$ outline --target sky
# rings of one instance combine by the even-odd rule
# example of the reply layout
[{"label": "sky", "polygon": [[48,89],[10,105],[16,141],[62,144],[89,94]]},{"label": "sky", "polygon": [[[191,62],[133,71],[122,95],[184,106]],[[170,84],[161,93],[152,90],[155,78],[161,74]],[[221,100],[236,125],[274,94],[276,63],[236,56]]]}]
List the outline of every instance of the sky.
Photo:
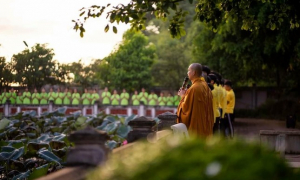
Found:
[{"label": "sky", "polygon": [[75,24],[71,21],[79,18],[79,10],[83,7],[88,7],[92,5],[99,5],[104,6],[110,3],[117,6],[120,2],[125,3],[129,0],[0,0],[0,56],[4,56],[8,62],[13,55],[23,51],[26,47],[23,41],[26,41],[29,47],[31,47],[38,43],[42,44],[47,43],[49,48],[54,49],[55,56],[53,60],[57,60],[61,63],[67,63],[76,62],[81,58],[86,65],[93,59],[103,58],[109,55],[116,46],[117,44],[121,42],[123,32],[129,28],[129,25],[121,24],[117,26],[118,30],[118,34],[114,34],[111,30],[107,33],[104,32],[104,28],[108,22],[106,18],[106,12],[103,17],[92,19],[88,19],[85,25],[86,31],[83,38],[73,28]]}]

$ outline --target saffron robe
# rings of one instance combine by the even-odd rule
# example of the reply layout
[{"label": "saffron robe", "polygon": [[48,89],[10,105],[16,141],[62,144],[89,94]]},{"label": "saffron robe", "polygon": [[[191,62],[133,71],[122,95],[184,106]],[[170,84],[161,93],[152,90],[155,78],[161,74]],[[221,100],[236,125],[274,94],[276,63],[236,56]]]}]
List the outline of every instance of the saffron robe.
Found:
[{"label": "saffron robe", "polygon": [[190,134],[200,137],[204,138],[212,135],[213,131],[214,120],[213,103],[213,97],[211,91],[208,86],[203,77],[197,78],[192,82],[192,86],[188,89],[183,97],[182,97],[177,109],[177,123],[184,123],[187,127]]}]

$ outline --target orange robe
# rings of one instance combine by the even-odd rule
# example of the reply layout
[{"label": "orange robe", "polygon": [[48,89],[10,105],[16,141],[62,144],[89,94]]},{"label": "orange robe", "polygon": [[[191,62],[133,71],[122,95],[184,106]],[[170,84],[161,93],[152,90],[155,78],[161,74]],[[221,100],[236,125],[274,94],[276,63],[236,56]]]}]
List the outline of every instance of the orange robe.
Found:
[{"label": "orange robe", "polygon": [[186,94],[182,97],[177,109],[177,123],[183,122],[187,127],[190,134],[195,135],[199,137],[207,137],[213,134],[213,129],[214,122],[213,101],[213,97],[211,91],[208,86],[203,77],[193,80],[192,85],[186,92]]}]

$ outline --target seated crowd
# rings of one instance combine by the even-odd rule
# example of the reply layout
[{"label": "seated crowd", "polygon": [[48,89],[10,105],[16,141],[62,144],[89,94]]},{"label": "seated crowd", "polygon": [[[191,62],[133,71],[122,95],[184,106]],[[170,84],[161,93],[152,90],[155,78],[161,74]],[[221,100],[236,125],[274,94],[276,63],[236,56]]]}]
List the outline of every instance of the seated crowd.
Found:
[{"label": "seated crowd", "polygon": [[123,88],[122,94],[118,94],[117,90],[114,90],[112,94],[111,94],[106,87],[100,96],[95,89],[93,90],[84,89],[84,93],[80,94],[78,93],[75,87],[72,92],[67,88],[62,91],[59,87],[55,92],[51,87],[47,93],[43,87],[40,93],[35,88],[32,93],[28,91],[27,87],[23,93],[19,92],[17,93],[13,88],[7,92],[5,88],[0,95],[0,103],[5,104],[7,100],[10,100],[10,103],[14,105],[47,105],[52,100],[55,105],[93,105],[97,101],[103,105],[111,105],[115,106],[119,105],[124,106],[131,105],[136,106],[142,104],[152,106],[178,106],[180,99],[180,95],[172,96],[170,92],[166,97],[162,91],[158,97],[152,90],[150,94],[148,94],[143,87],[141,92],[135,91],[131,97]]}]

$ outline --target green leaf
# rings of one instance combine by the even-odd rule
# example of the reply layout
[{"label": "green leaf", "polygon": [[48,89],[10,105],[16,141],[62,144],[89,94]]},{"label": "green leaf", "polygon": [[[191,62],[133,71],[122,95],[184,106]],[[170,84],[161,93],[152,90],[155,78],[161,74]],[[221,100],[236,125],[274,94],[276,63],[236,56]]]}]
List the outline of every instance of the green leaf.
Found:
[{"label": "green leaf", "polygon": [[79,16],[82,16],[85,12],[84,10],[82,13],[81,12]]},{"label": "green leaf", "polygon": [[107,120],[104,120],[101,125],[96,127],[96,129],[101,130],[103,130],[107,125],[108,124],[111,122]]},{"label": "green leaf", "polygon": [[38,151],[38,156],[43,159],[49,162],[54,162],[60,164],[61,160],[61,159],[51,152],[45,149],[40,149],[42,150]]},{"label": "green leaf", "polygon": [[193,2],[193,0],[189,0],[189,3],[192,4]]},{"label": "green leaf", "polygon": [[2,129],[3,131],[9,124],[10,122],[11,121],[5,118],[4,118],[0,120],[0,133]]},{"label": "green leaf", "polygon": [[104,30],[106,32],[108,32],[109,28],[109,25],[107,25]]},{"label": "green leaf", "polygon": [[1,148],[1,152],[11,152],[15,150],[15,148],[10,146],[2,146]]},{"label": "green leaf", "polygon": [[127,117],[126,118],[124,124],[127,125],[128,125],[129,122],[137,117],[137,115],[133,114]]},{"label": "green leaf", "polygon": [[12,154],[12,152],[1,152],[0,155],[0,162],[3,161],[5,161],[9,159],[9,158]]},{"label": "green leaf", "polygon": [[118,124],[118,122],[115,122],[108,124],[103,130],[107,132],[107,134],[114,134],[118,127],[119,122]]},{"label": "green leaf", "polygon": [[46,164],[44,165],[34,169],[30,175],[29,174],[28,180],[33,180],[46,175],[48,170],[50,166],[50,164]]},{"label": "green leaf", "polygon": [[126,138],[129,132],[131,131],[131,127],[126,125],[120,125],[117,130],[116,134],[123,138]]},{"label": "green leaf", "polygon": [[23,162],[14,160],[10,160],[12,161],[9,161],[9,168],[14,170],[23,171],[25,170],[25,167]]},{"label": "green leaf", "polygon": [[113,149],[116,147],[117,147],[117,142],[113,140],[109,141],[106,143],[106,145],[107,147],[112,150]]},{"label": "green leaf", "polygon": [[27,144],[27,153],[32,154],[36,154],[40,149],[44,148],[48,149],[49,147],[49,145],[45,143],[35,143],[31,142]]},{"label": "green leaf", "polygon": [[18,149],[24,146],[24,144],[22,140],[10,140],[7,142],[9,142],[8,146],[11,146],[17,149]]},{"label": "green leaf", "polygon": [[61,149],[65,147],[66,146],[65,142],[61,141],[51,141],[49,144],[53,151],[53,149]]},{"label": "green leaf", "polygon": [[125,22],[126,24],[129,23],[129,17],[127,15],[125,18]]},{"label": "green leaf", "polygon": [[14,176],[12,180],[19,180],[26,179],[30,174],[30,170],[27,171],[16,176]]},{"label": "green leaf", "polygon": [[53,153],[64,161],[66,160],[66,157],[68,148],[64,147],[66,148],[58,149],[53,149]]},{"label": "green leaf", "polygon": [[117,121],[115,117],[116,116],[107,116],[104,120],[104,121],[108,120],[106,121],[112,122],[116,122]]},{"label": "green leaf", "polygon": [[4,141],[0,141],[0,147],[5,146],[6,146],[10,143],[5,141]]},{"label": "green leaf", "polygon": [[37,113],[35,112],[37,111],[31,110],[29,111],[22,112],[24,113],[22,115],[23,117],[27,116],[31,117],[35,117]]},{"label": "green leaf", "polygon": [[117,33],[117,29],[114,25],[113,27],[113,31],[116,35]]},{"label": "green leaf", "polygon": [[22,156],[24,155],[24,147],[17,149],[14,150],[9,158],[9,160],[16,160]]},{"label": "green leaf", "polygon": [[87,117],[81,116],[82,117],[78,117],[75,123],[77,125],[81,125],[85,123],[87,119]]}]

